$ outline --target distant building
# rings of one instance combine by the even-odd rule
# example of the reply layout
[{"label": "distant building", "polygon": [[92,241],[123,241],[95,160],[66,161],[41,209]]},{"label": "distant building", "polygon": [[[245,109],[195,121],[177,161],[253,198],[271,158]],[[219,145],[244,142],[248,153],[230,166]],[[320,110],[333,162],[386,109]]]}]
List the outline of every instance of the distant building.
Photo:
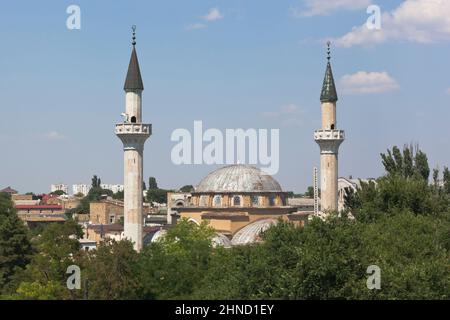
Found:
[{"label": "distant building", "polygon": [[110,190],[114,193],[120,192],[124,191],[124,186],[119,184],[101,184],[101,188],[103,189]]},{"label": "distant building", "polygon": [[1,190],[0,189],[0,193],[7,193],[11,195],[16,194],[19,192],[13,189],[9,186],[5,188]]},{"label": "distant building", "polygon": [[371,181],[376,183],[376,180],[372,178],[363,179],[357,178],[356,179],[351,177],[347,178],[341,176],[338,180],[338,211],[344,210],[345,206],[345,195],[349,190],[353,190],[354,192],[358,191],[356,190],[361,187],[361,182],[365,182],[366,183],[371,182]]},{"label": "distant building", "polygon": [[191,198],[191,193],[179,192],[168,192],[167,195],[167,222],[168,224],[172,224],[172,214],[178,214],[177,210],[175,209],[178,207],[183,207],[187,206],[190,202]]},{"label": "distant building", "polygon": [[43,225],[51,223],[64,223],[66,220],[62,206],[58,205],[15,205],[17,212],[18,217],[23,220],[26,225],[31,229],[32,229],[40,225]]},{"label": "distant building", "polygon": [[287,204],[290,206],[297,208],[297,212],[309,212],[313,213],[314,211],[314,198],[311,198],[302,197],[298,198],[288,198]]},{"label": "distant building", "polygon": [[70,196],[61,196],[59,197],[51,197],[47,198],[46,203],[50,205],[53,204],[57,205],[61,205],[63,209],[67,210],[76,208],[80,203],[80,199],[76,197]]},{"label": "distant building", "polygon": [[83,196],[86,196],[89,192],[91,188],[91,185],[85,184],[74,184],[72,187],[74,196],[75,195],[79,194],[83,194]]},{"label": "distant building", "polygon": [[94,249],[96,249],[97,245],[97,242],[93,240],[85,239],[80,239],[78,240],[81,246],[81,249],[87,251]]},{"label": "distant building", "polygon": [[41,200],[37,199],[33,199],[33,195],[28,195],[14,194],[10,197],[13,202],[15,206],[20,205],[39,205],[41,202]]},{"label": "distant building", "polygon": [[[117,241],[123,240],[127,238],[124,234],[124,226],[120,224],[109,224],[105,225],[101,224],[88,224],[84,229],[85,241],[87,240],[94,241],[98,244],[103,241],[110,239]],[[161,230],[161,226],[144,226],[142,230],[144,235],[143,240],[144,241],[150,242],[153,237],[157,232]]]},{"label": "distant building", "polygon": [[89,220],[91,224],[114,224],[119,222],[120,218],[124,216],[124,205],[122,201],[107,200],[103,200],[98,202],[90,202],[90,216]]},{"label": "distant building", "polygon": [[[79,194],[83,194],[83,196],[86,196],[89,192],[92,187],[91,185],[87,184],[74,184],[72,187],[73,193],[74,195]],[[114,193],[121,192],[125,191],[124,190],[124,186],[120,184],[102,184],[99,186],[103,189],[110,190]]]},{"label": "distant building", "polygon": [[52,193],[58,191],[62,191],[66,194],[68,194],[68,185],[64,184],[52,184],[51,187],[51,191]]},{"label": "distant building", "polygon": [[[203,178],[191,194],[190,201],[181,206],[181,199],[176,202],[175,214],[170,215],[176,224],[177,218],[184,218],[196,224],[200,224],[205,220],[217,232],[213,242],[217,245],[225,246],[245,244],[261,241],[261,232],[278,223],[278,219],[293,222],[297,225],[306,225],[309,216],[313,211],[313,199],[308,199],[306,203],[292,205],[288,203],[288,193],[283,191],[280,185],[275,179],[258,168],[239,164],[222,167],[212,172]],[[298,208],[306,208],[310,210],[299,211]]]}]

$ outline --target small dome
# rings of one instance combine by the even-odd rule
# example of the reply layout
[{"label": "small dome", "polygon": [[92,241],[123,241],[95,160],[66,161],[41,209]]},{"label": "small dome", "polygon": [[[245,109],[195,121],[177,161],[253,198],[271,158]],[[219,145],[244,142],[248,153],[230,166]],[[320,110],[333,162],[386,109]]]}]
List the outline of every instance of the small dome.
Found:
[{"label": "small dome", "polygon": [[215,248],[220,246],[226,248],[230,248],[231,246],[231,242],[228,237],[221,233],[216,233],[216,234],[211,240],[212,246]]},{"label": "small dome", "polygon": [[203,193],[204,192],[224,192],[228,193],[233,192],[233,193],[248,192],[282,192],[280,185],[275,179],[258,168],[247,165],[230,165],[217,169],[206,176],[198,185],[195,190],[195,192]]},{"label": "small dome", "polygon": [[167,230],[162,229],[158,231],[152,236],[151,241],[152,243],[160,241],[167,233]]},{"label": "small dome", "polygon": [[277,220],[273,219],[263,219],[254,222],[244,227],[236,233],[233,237],[231,241],[232,245],[243,245],[257,242],[261,241],[261,233],[265,231],[271,227],[277,224]]}]

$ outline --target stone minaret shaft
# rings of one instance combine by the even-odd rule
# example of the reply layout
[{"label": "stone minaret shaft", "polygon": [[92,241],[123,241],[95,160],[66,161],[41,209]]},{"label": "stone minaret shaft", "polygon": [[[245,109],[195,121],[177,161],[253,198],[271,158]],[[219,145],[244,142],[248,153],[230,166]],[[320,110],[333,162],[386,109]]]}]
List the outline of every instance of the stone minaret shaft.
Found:
[{"label": "stone minaret shaft", "polygon": [[330,61],[330,43],[328,43],[328,61],[320,99],[321,103],[322,123],[322,128],[314,132],[314,138],[320,147],[321,157],[320,183],[321,187],[321,211],[325,212],[338,211],[338,152],[340,144],[344,141],[345,135],[343,130],[337,130],[336,111],[336,103],[338,99]]},{"label": "stone minaret shaft", "polygon": [[124,85],[126,105],[123,123],[116,124],[115,133],[122,140],[124,151],[124,236],[133,242],[135,250],[141,251],[143,244],[143,157],[144,143],[151,134],[151,124],[142,124],[142,92],[144,89],[135,47],[135,37],[133,28],[133,47],[126,80]]}]

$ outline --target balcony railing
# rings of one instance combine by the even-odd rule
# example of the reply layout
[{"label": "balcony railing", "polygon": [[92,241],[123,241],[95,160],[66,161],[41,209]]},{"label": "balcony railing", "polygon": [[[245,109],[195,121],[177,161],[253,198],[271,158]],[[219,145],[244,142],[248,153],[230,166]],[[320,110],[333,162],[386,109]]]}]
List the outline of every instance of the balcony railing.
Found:
[{"label": "balcony railing", "polygon": [[152,130],[151,124],[147,124],[129,123],[119,123],[121,124],[116,124],[115,129],[115,133],[118,134],[151,134],[151,130]]},{"label": "balcony railing", "polygon": [[336,139],[340,140],[344,140],[345,138],[345,134],[344,130],[316,130],[314,133],[314,139],[317,140],[336,140]]}]

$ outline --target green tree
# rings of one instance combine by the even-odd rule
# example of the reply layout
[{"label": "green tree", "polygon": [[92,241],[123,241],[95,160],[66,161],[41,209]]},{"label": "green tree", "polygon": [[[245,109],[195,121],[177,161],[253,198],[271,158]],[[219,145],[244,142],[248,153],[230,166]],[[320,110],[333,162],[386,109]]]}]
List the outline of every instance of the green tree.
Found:
[{"label": "green tree", "polygon": [[119,191],[116,193],[114,193],[112,197],[114,198],[112,199],[123,200],[124,198],[124,191]]},{"label": "green tree", "polygon": [[159,242],[150,244],[144,248],[140,256],[138,264],[139,282],[141,286],[139,297],[146,299],[189,299],[191,295],[208,269],[208,264],[212,250],[211,239],[214,233],[213,229],[203,223],[199,226],[183,219],[174,227],[167,232],[166,236],[162,238]]},{"label": "green tree", "polygon": [[149,180],[148,186],[148,190],[151,190],[158,189],[158,187],[157,182],[155,177],[150,177]]},{"label": "green tree", "polygon": [[416,175],[427,181],[429,177],[430,171],[426,154],[420,150],[418,146],[415,147],[411,146],[405,145],[403,149],[403,153],[397,146],[392,147],[392,151],[388,149],[386,154],[381,154],[383,166],[384,166],[387,173],[391,175],[400,175],[406,178],[410,178]]},{"label": "green tree", "polygon": [[443,176],[443,182],[444,190],[447,195],[450,195],[450,171],[448,167],[444,167]]},{"label": "green tree", "polygon": [[21,283],[17,289],[16,293],[10,295],[5,298],[11,299],[18,300],[56,300],[69,299],[70,295],[66,287],[64,287],[61,283],[54,281],[49,281],[44,284],[37,282],[25,282]]},{"label": "green tree", "polygon": [[194,187],[191,185],[186,185],[180,188],[181,193],[182,192],[192,192],[194,191]]},{"label": "green tree", "polygon": [[128,241],[111,241],[101,242],[97,249],[88,252],[84,262],[84,267],[82,273],[84,280],[82,279],[83,286],[87,286],[87,290],[82,288],[86,293],[88,299],[114,300],[117,299],[135,299],[139,283],[137,277],[136,265],[138,258],[138,253],[134,251],[132,243]]},{"label": "green tree", "polygon": [[66,284],[66,275],[67,267],[73,264],[81,252],[78,239],[81,238],[83,233],[80,226],[74,221],[70,220],[62,224],[51,224],[46,227],[40,236],[34,240],[34,245],[37,251],[30,262],[21,276],[21,281],[27,283],[25,286],[30,285],[33,283],[38,283],[45,287],[49,281],[55,281],[65,288]]},{"label": "green tree", "polygon": [[30,261],[33,254],[33,250],[30,242],[28,229],[24,225],[22,220],[18,217],[8,194],[0,193],[0,289],[0,293],[6,293],[11,291],[14,286],[14,276],[21,270],[23,270]]},{"label": "green tree", "polygon": [[305,196],[309,198],[314,198],[314,190],[313,186],[308,186],[306,193],[305,191]]},{"label": "green tree", "polygon": [[147,201],[151,203],[151,202],[162,203],[166,203],[167,201],[167,192],[170,190],[158,189],[148,189],[146,195]]},{"label": "green tree", "polygon": [[61,190],[57,190],[51,193],[52,194],[58,196],[64,195],[67,194],[63,191]]},{"label": "green tree", "polygon": [[100,188],[101,186],[101,179],[96,175],[95,174],[91,180],[92,181],[91,183],[91,187],[94,188]]}]

